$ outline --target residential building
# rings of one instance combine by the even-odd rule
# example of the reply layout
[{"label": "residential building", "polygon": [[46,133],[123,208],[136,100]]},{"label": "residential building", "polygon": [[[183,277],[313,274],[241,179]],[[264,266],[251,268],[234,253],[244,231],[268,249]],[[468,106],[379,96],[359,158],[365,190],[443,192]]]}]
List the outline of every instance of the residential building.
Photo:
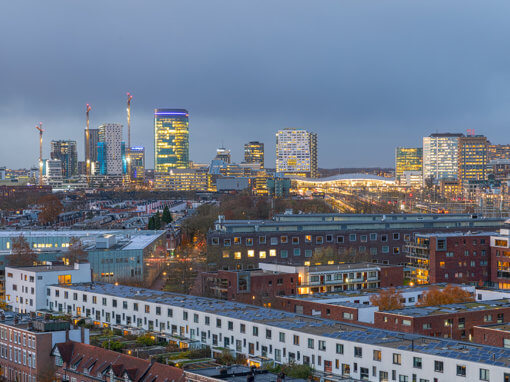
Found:
[{"label": "residential building", "polygon": [[100,168],[100,175],[113,175],[120,176],[126,173],[126,161],[125,146],[122,140],[122,130],[123,126],[119,124],[110,123],[99,126],[99,140],[97,148],[98,161]]},{"label": "residential building", "polygon": [[257,141],[252,141],[245,144],[244,147],[244,163],[255,163],[260,164],[260,168],[263,169],[264,167],[264,143]]},{"label": "residential building", "polygon": [[46,286],[54,284],[65,284],[87,282],[91,282],[91,268],[89,263],[76,263],[71,266],[47,264],[49,265],[26,267],[5,267],[6,281],[5,291],[6,296],[5,301],[12,311],[20,313],[30,313],[46,309],[47,305]]},{"label": "residential building", "polygon": [[44,376],[51,375],[52,365],[51,351],[55,344],[68,340],[72,340],[85,343],[89,343],[89,329],[70,327],[70,322],[37,318],[26,315],[15,315],[11,312],[0,313],[0,375],[7,381],[15,381],[36,382],[44,380]]},{"label": "residential building", "polygon": [[262,270],[268,272],[298,274],[298,280],[296,294],[326,293],[329,292],[370,289],[399,286],[403,285],[404,277],[402,266],[393,266],[379,265],[371,263],[348,263],[332,265],[295,266],[261,262],[258,267]]},{"label": "residential building", "polygon": [[274,303],[276,296],[292,295],[296,293],[298,284],[298,274],[294,273],[271,271],[260,269],[254,269],[252,270],[226,271],[220,270],[216,272],[204,272],[199,275],[192,292],[199,296],[213,297],[221,299],[234,301],[271,307]]},{"label": "residential building", "polygon": [[[67,312],[94,320],[97,325],[112,327],[135,327],[213,347],[225,348],[235,354],[243,354],[250,360],[273,362],[277,364],[308,364],[315,369],[337,377],[371,380],[378,378],[383,381],[393,379],[403,381],[420,380],[464,380],[468,382],[481,380],[501,381],[510,380],[510,349],[501,348],[395,332],[376,328],[299,315],[293,313],[234,302],[103,283],[49,286],[49,310],[56,312]],[[69,299],[75,294],[76,300]]]},{"label": "residential building", "polygon": [[304,130],[287,128],[279,131],[276,135],[276,172],[289,175],[314,178],[318,177],[317,146],[317,134]]},{"label": "residential building", "polygon": [[418,284],[441,283],[445,282],[462,283],[477,285],[488,285],[491,280],[491,254],[490,239],[492,232],[442,232],[438,233],[419,233],[415,235],[413,240],[406,244],[406,255],[409,261],[408,266],[411,270],[411,279]]},{"label": "residential building", "polygon": [[510,228],[505,228],[500,230],[499,235],[490,236],[491,254],[490,264],[491,270],[491,280],[494,285],[501,289],[510,289]]},{"label": "residential building", "polygon": [[433,178],[436,182],[442,179],[458,179],[458,172],[459,140],[464,134],[438,133],[423,138],[423,173],[424,181],[429,178]]},{"label": "residential building", "polygon": [[461,188],[470,181],[485,181],[487,177],[488,151],[487,153],[488,142],[486,137],[481,135],[467,135],[469,136],[459,138],[458,143],[458,178]]},{"label": "residential building", "polygon": [[51,159],[57,159],[61,161],[62,167],[62,178],[70,178],[74,176],[78,175],[78,162],[77,145],[76,141],[72,140],[60,140],[56,141],[54,139],[51,143],[51,148],[50,155]]},{"label": "residential building", "polygon": [[421,148],[397,147],[395,153],[395,176],[397,181],[401,181],[404,174],[404,172],[410,171],[417,172],[422,172],[423,168],[423,149]]},{"label": "residential building", "polygon": [[189,165],[189,114],[187,110],[183,109],[155,109],[154,114],[155,163],[155,173],[168,174],[169,170],[174,169],[187,169]]},{"label": "residential building", "polygon": [[[380,264],[405,265],[408,261],[404,251],[405,244],[411,242],[418,233],[453,232],[495,232],[503,225],[504,218],[486,218],[476,215],[453,214],[290,214],[277,214],[270,220],[239,220],[229,221],[220,216],[216,222],[214,229],[207,233],[207,261],[211,269],[238,269],[257,268],[260,261],[291,265],[309,265],[315,250],[321,248],[332,248],[337,257],[337,262],[372,262]],[[448,281],[455,282],[455,278]]]},{"label": "residential building", "polygon": [[[372,304],[371,297],[379,297],[382,291],[390,288],[378,288],[376,289],[365,289],[319,293],[291,296],[278,296],[277,301],[274,306],[287,311],[317,317],[321,317],[340,321],[364,324],[374,324],[374,313],[379,311],[379,307]],[[403,307],[411,307],[422,301],[424,295],[428,290],[430,286],[414,287],[392,287],[400,296]],[[459,285],[459,287],[469,292],[474,294],[475,288],[471,286]],[[442,290],[447,284],[433,284],[437,289]]]},{"label": "residential building", "polygon": [[145,177],[145,151],[144,147],[130,147],[129,159],[130,163],[129,165],[130,169],[130,177],[131,181],[139,184],[144,183]]},{"label": "residential building", "polygon": [[508,321],[503,323],[498,323],[486,325],[476,326],[473,327],[473,342],[479,343],[485,345],[496,346],[510,349],[510,325]]},{"label": "residential building", "polygon": [[185,382],[184,369],[159,363],[110,350],[71,340],[54,344],[51,354],[54,358],[54,363],[57,368],[55,377],[59,380],[66,381],[95,382],[100,381],[114,382],[118,381],[137,382]]},{"label": "residential building", "polygon": [[62,162],[58,159],[49,159],[44,162],[44,179],[45,183],[51,186],[56,187],[60,186],[62,183]]},{"label": "residential building", "polygon": [[510,299],[501,299],[499,300],[491,300],[422,307],[407,307],[395,310],[378,312],[374,312],[374,326],[381,329],[438,337],[449,338],[457,340],[473,340],[473,327],[476,326],[497,323],[503,323],[507,321],[510,314]]}]

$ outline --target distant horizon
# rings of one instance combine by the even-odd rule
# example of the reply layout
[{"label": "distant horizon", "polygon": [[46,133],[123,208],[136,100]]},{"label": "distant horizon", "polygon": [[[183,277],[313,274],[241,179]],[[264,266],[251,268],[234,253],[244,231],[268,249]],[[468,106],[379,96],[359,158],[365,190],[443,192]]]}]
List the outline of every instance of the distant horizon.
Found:
[{"label": "distant horizon", "polygon": [[219,146],[230,148],[234,162],[241,162],[244,143],[257,140],[265,144],[266,166],[275,164],[275,133],[290,126],[318,133],[318,161],[321,168],[367,167],[393,167],[395,147],[421,147],[422,138],[438,131],[465,133],[472,129],[497,144],[510,144],[510,52],[505,48],[510,30],[510,1],[496,0],[490,5],[472,0],[410,2],[406,0],[389,0],[384,2],[323,0],[320,4],[307,0],[260,1],[249,3],[227,0],[166,1],[154,0],[150,3],[90,0],[86,6],[53,0],[43,2],[28,0],[29,4],[5,1],[0,7],[0,40],[4,59],[0,61],[0,133],[0,166],[27,168],[37,164],[39,149],[35,125],[41,121],[45,129],[43,155],[48,158],[50,140],[77,140],[79,160],[84,159],[85,104],[91,103],[90,128],[97,128],[102,122],[122,123],[126,137],[126,91],[132,94],[131,110],[132,146],[145,146],[147,168],[153,167],[153,113],[156,108],[187,109],[190,114],[190,160],[201,163],[210,162]]}]

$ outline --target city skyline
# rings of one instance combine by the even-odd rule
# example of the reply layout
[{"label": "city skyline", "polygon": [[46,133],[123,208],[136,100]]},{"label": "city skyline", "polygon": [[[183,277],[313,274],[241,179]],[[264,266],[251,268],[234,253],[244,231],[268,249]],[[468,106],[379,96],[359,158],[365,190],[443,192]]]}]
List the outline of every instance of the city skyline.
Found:
[{"label": "city skyline", "polygon": [[[274,4],[267,2],[239,5],[225,0],[215,4],[179,2],[151,7],[130,3],[122,7],[92,1],[82,13],[68,3],[43,26],[37,20],[47,7],[33,2],[33,12],[17,18],[22,10],[19,4],[3,4],[0,26],[7,31],[0,39],[6,59],[0,65],[0,79],[4,87],[0,100],[0,130],[3,135],[0,148],[4,154],[2,164],[11,167],[29,167],[37,164],[37,138],[32,127],[41,120],[45,125],[44,156],[49,157],[49,141],[62,139],[78,141],[80,161],[85,120],[83,107],[88,101],[92,106],[91,129],[103,123],[125,123],[125,92],[132,92],[132,144],[145,147],[147,153],[153,153],[152,110],[159,107],[186,108],[190,113],[190,160],[208,163],[221,143],[232,150],[233,161],[241,161],[243,144],[256,139],[266,144],[268,168],[274,161],[273,145],[276,131],[290,126],[315,131],[321,136],[319,162],[321,167],[393,166],[395,142],[397,135],[401,146],[418,147],[421,138],[437,131],[464,132],[470,128],[498,143],[510,143],[510,111],[506,110],[510,100],[507,51],[500,49],[509,30],[504,16],[510,8],[506,2],[496,2],[491,9],[473,2],[427,2],[427,5],[397,1],[365,7],[361,4],[329,2],[322,8],[308,2],[300,2],[286,18],[289,3]],[[163,45],[182,48],[186,60],[172,60],[172,54],[160,51],[149,61],[155,48]],[[162,26],[167,14],[186,14],[187,18],[171,17],[172,25],[168,30]],[[301,30],[310,18],[317,27]],[[147,168],[153,168],[153,155],[147,155]],[[68,53],[58,59],[63,48]],[[59,33],[60,28],[68,30],[67,34]],[[206,38],[201,30],[210,30]],[[372,28],[359,27],[368,23]]]}]

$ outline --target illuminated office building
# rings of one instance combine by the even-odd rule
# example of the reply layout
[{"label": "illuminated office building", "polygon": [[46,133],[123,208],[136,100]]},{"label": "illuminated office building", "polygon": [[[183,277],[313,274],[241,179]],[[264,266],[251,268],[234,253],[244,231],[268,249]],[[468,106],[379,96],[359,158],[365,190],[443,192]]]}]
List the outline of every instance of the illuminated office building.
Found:
[{"label": "illuminated office building", "polygon": [[305,130],[291,129],[287,129],[279,130],[276,136],[276,171],[291,176],[301,176],[314,178],[318,176],[317,147],[317,134],[309,132]]},{"label": "illuminated office building", "polygon": [[217,149],[217,153],[215,159],[218,160],[222,161],[228,164],[232,163],[231,162],[231,151],[227,149],[222,147]]},{"label": "illuminated office building", "polygon": [[461,186],[462,186],[471,180],[485,180],[487,175],[488,154],[487,152],[488,144],[487,137],[480,135],[467,135],[469,136],[459,138],[458,177]]},{"label": "illuminated office building", "polygon": [[423,138],[423,175],[424,181],[432,177],[436,181],[443,179],[458,179],[458,168],[459,140],[464,134],[442,133],[437,133]]},{"label": "illuminated office building", "polygon": [[130,162],[130,173],[131,171],[130,177],[131,181],[137,183],[143,183],[145,176],[145,152],[144,147],[131,147],[129,156]]},{"label": "illuminated office building", "polygon": [[170,169],[185,169],[189,167],[189,114],[187,110],[183,109],[155,109],[154,114],[154,128],[155,150],[155,173],[168,173]]},{"label": "illuminated office building", "polygon": [[244,147],[244,163],[260,163],[260,168],[264,169],[264,143],[256,141],[252,141],[245,144]]},{"label": "illuminated office building", "polygon": [[510,160],[510,145],[500,145],[494,144],[496,145],[489,144],[488,147],[488,159],[489,161],[496,160]]},{"label": "illuminated office building", "polygon": [[51,143],[51,150],[50,155],[51,159],[56,159],[60,160],[62,168],[62,178],[70,178],[78,174],[78,164],[77,145],[76,141],[72,140],[61,140],[55,141],[54,139]]},{"label": "illuminated office building", "polygon": [[123,126],[120,124],[104,124],[99,127],[99,141],[97,147],[97,152],[100,169],[100,175],[122,175],[126,173],[127,165],[126,163],[125,148],[124,142],[122,142],[122,130]]},{"label": "illuminated office building", "polygon": [[401,179],[405,171],[421,172],[423,164],[423,148],[417,148],[397,147],[395,155],[395,164],[396,162],[395,171],[396,179],[399,180]]}]

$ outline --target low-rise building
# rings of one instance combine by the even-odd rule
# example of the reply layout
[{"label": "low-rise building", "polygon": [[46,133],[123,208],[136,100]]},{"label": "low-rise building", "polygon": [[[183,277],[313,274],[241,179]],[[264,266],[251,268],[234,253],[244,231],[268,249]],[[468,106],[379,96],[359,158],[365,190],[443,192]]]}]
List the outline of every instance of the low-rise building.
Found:
[{"label": "low-rise building", "polygon": [[53,373],[52,362],[50,354],[55,344],[69,340],[77,341],[85,343],[89,343],[89,334],[88,329],[80,328],[72,328],[68,322],[64,321],[47,320],[35,318],[27,315],[21,316],[8,312],[0,314],[0,374],[8,381],[19,381],[34,382],[43,380]]},{"label": "low-rise building", "polygon": [[475,285],[485,285],[490,283],[490,241],[491,233],[485,232],[450,232],[452,233],[442,232],[438,233],[420,233],[415,235],[414,239],[406,245],[406,253],[411,271],[411,279],[418,284],[439,283],[469,283]]},{"label": "low-rise building", "polygon": [[408,381],[414,380],[443,381],[462,380],[468,382],[481,381],[510,381],[510,349],[501,348],[395,332],[319,318],[303,316],[287,312],[234,302],[103,283],[49,286],[49,309],[56,312],[68,312],[78,317],[89,318],[102,326],[120,326],[135,327],[190,339],[202,344],[218,349],[227,349],[233,353],[281,364],[291,363],[306,364],[335,377],[345,377],[358,379],[387,381],[391,380]]},{"label": "low-rise building", "polygon": [[58,265],[52,265],[51,263],[46,265],[27,267],[6,267],[5,271],[6,277],[6,302],[10,309],[16,312],[23,313],[28,313],[46,309],[47,307],[47,286],[54,284],[65,284],[91,282],[91,268],[89,263],[76,263],[72,266]]},{"label": "low-rise building", "polygon": [[60,381],[70,381],[91,382],[102,381],[113,382],[117,381],[140,382],[184,382],[185,378],[183,369],[139,358],[79,342],[68,340],[54,345],[51,354],[54,358],[56,369],[55,377]]},{"label": "low-rise building", "polygon": [[421,334],[429,336],[450,338],[458,340],[473,340],[473,326],[484,325],[494,323],[503,323],[510,318],[510,299],[501,299],[433,306],[421,307],[408,307],[396,310],[379,312],[374,312],[374,325],[379,328],[384,329],[409,333]]},{"label": "low-rise building", "polygon": [[491,236],[490,240],[491,246],[491,278],[494,285],[501,289],[510,289],[510,229],[506,228],[500,230],[500,234],[498,235]]}]

